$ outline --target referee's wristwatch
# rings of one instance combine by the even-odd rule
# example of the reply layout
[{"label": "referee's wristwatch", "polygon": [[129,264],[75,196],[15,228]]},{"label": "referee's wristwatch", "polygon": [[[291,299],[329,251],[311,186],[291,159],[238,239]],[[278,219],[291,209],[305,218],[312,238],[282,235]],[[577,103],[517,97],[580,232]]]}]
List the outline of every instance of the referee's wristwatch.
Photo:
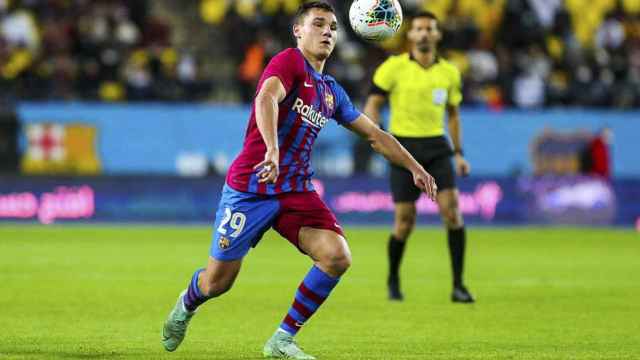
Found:
[{"label": "referee's wristwatch", "polygon": [[464,156],[464,154],[463,150],[459,148],[460,149],[454,149],[454,154],[457,155]]}]

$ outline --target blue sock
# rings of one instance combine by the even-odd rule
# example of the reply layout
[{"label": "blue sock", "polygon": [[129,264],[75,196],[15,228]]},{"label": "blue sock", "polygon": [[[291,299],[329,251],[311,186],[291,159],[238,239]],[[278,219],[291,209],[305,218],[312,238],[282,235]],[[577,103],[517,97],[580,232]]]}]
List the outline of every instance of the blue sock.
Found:
[{"label": "blue sock", "polygon": [[281,329],[292,335],[296,335],[305,322],[312,316],[326,299],[337,284],[340,278],[333,278],[314,265],[299,286],[292,305],[280,326]]},{"label": "blue sock", "polygon": [[186,293],[183,297],[183,303],[186,309],[191,312],[196,311],[197,307],[206,302],[209,298],[204,296],[199,289],[198,280],[199,274],[205,269],[197,269],[193,275]]}]

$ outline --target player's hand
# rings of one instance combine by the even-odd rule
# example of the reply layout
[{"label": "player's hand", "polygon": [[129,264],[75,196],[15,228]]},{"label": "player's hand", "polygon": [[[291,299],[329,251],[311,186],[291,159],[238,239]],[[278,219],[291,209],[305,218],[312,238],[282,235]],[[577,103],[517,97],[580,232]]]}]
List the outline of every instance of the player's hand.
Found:
[{"label": "player's hand", "polygon": [[455,167],[457,175],[465,177],[469,175],[470,171],[471,170],[470,165],[462,155],[458,154],[457,153],[454,157],[454,159]]},{"label": "player's hand", "polygon": [[258,182],[261,183],[273,184],[276,182],[279,175],[279,149],[268,149],[266,153],[263,161],[255,166],[253,170],[258,170],[257,177],[258,175]]},{"label": "player's hand", "polygon": [[412,172],[413,177],[415,186],[425,193],[432,201],[436,201],[437,187],[436,183],[434,178],[422,168],[420,168]]}]

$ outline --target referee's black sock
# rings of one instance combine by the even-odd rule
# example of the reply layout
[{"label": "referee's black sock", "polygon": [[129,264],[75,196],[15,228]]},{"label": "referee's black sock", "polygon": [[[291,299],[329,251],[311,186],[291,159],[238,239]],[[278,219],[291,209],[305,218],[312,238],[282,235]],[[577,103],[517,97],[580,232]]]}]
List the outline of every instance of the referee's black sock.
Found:
[{"label": "referee's black sock", "polygon": [[448,241],[453,277],[453,287],[459,287],[463,286],[463,279],[462,281],[464,262],[464,258],[466,241],[465,228],[463,227],[457,229],[448,229]]},{"label": "referee's black sock", "polygon": [[398,239],[392,234],[389,238],[388,247],[389,269],[389,281],[397,281],[399,278],[399,269],[403,255],[405,246],[405,242]]}]

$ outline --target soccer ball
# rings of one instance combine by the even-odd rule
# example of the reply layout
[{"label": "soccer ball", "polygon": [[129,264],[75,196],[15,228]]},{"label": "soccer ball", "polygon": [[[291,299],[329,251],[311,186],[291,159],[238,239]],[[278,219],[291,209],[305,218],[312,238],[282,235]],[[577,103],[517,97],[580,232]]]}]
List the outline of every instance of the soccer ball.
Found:
[{"label": "soccer ball", "polygon": [[350,8],[349,17],[351,26],[358,35],[367,40],[374,41],[381,41],[389,38],[396,34],[400,27],[403,19],[401,6],[397,0],[354,0]]}]

